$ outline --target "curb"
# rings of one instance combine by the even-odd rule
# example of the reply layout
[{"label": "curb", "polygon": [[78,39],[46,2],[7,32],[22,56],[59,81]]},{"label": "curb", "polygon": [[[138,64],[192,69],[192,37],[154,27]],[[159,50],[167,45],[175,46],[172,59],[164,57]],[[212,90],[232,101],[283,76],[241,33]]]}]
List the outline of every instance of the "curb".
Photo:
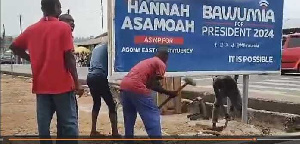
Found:
[{"label": "curb", "polygon": [[[300,110],[299,112],[300,106],[300,104],[287,103],[283,102],[266,100],[261,99],[249,98],[248,101],[248,107],[253,109],[260,110],[272,111],[273,112],[287,113],[300,115]],[[184,90],[183,92],[182,90],[182,98],[189,99],[191,100],[195,98],[200,96],[204,101],[210,103],[214,103],[215,94],[208,92],[200,92],[188,90]]]},{"label": "curb", "polygon": [[[32,74],[24,73],[13,72],[7,71],[1,71],[1,74],[4,74],[18,76],[28,77],[32,78]],[[79,83],[83,84],[81,85],[86,85],[86,80],[84,79],[79,79]]]},{"label": "curb", "polygon": [[[257,110],[250,108],[248,108],[248,123],[254,125],[260,126],[266,128],[275,128],[284,131],[296,131],[294,130],[297,126],[297,124],[300,124],[300,115],[285,113],[274,112],[270,111],[262,110]],[[206,107],[208,115],[211,119],[212,113],[213,103],[207,103],[206,101]],[[240,122],[240,118],[236,118],[239,120]],[[221,113],[219,113],[222,115],[225,115]],[[226,105],[225,108],[227,107]]]},{"label": "curb", "polygon": [[21,73],[14,72],[6,71],[1,71],[1,74],[4,74],[18,76],[29,77],[33,77],[32,76],[31,74]]}]

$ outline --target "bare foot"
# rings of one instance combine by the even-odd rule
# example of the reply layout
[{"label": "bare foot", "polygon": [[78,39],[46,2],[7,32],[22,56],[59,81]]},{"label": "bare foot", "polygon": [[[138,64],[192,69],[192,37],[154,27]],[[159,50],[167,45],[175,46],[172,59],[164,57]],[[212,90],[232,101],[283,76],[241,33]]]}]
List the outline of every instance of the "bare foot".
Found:
[{"label": "bare foot", "polygon": [[218,127],[216,127],[216,123],[213,123],[212,125],[212,129],[210,130],[214,130]]},{"label": "bare foot", "polygon": [[119,134],[112,134],[112,137],[115,138],[121,138],[123,137]]},{"label": "bare foot", "polygon": [[104,136],[106,135],[99,133],[101,132],[94,131],[90,133],[90,137],[99,137]]},{"label": "bare foot", "polygon": [[213,126],[211,130],[214,131],[220,132],[224,130],[226,128],[223,126],[218,127],[214,126],[216,127]]}]

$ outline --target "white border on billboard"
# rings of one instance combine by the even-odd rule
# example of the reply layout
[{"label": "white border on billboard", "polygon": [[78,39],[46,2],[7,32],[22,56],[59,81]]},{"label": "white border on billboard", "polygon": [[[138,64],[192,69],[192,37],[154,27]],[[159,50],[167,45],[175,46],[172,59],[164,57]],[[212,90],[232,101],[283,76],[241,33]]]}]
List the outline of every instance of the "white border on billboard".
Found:
[{"label": "white border on billboard", "polygon": [[[108,36],[109,46],[108,50],[109,56],[109,74],[108,78],[112,80],[121,79],[129,72],[116,72],[114,71],[115,51],[115,4],[116,0],[108,0]],[[269,74],[281,74],[280,70],[276,71],[198,71],[178,72],[166,72],[165,76],[168,77],[185,77],[204,76],[225,75],[250,75]],[[280,63],[280,67],[281,69],[281,65]]]},{"label": "white border on billboard", "polygon": [[[188,72],[166,72],[165,77],[189,77],[206,76],[224,75],[258,75],[262,74],[273,75],[277,75],[282,73],[279,71],[190,71]],[[108,78],[114,80],[116,80],[121,79],[129,72],[113,72],[113,74]]]}]

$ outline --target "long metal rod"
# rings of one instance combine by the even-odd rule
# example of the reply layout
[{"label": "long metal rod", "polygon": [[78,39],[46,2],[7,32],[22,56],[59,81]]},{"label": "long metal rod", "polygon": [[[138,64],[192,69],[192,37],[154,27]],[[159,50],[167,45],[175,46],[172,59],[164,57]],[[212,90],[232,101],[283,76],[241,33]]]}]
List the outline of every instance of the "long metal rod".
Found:
[{"label": "long metal rod", "polygon": [[113,68],[112,64],[113,62],[112,54],[113,48],[112,49],[113,44],[112,27],[112,1],[114,0],[107,0],[107,23],[108,39],[108,59],[109,57],[108,65],[109,69],[108,67],[109,78],[110,77],[112,76]]},{"label": "long metal rod", "polygon": [[242,122],[244,123],[248,123],[248,114],[247,110],[248,106],[248,96],[249,80],[249,75],[243,75],[243,92],[242,107]]},{"label": "long metal rod", "polygon": [[103,0],[101,0],[101,21],[102,31],[104,27],[104,15],[103,4]]},{"label": "long metal rod", "polygon": [[[4,50],[4,36],[3,37],[1,43],[1,56],[5,53],[3,52]],[[1,16],[2,14],[0,9],[0,32],[1,34],[2,29],[2,25]],[[0,1],[0,7],[1,9],[1,0]],[[4,33],[2,34],[4,35]],[[4,25],[4,24],[3,23],[3,25]],[[3,31],[4,31],[4,30],[3,29]],[[3,50],[2,51],[2,49],[3,49]]]},{"label": "long metal rod", "polygon": [[227,111],[228,115],[230,112],[231,102],[229,98],[227,96]]}]

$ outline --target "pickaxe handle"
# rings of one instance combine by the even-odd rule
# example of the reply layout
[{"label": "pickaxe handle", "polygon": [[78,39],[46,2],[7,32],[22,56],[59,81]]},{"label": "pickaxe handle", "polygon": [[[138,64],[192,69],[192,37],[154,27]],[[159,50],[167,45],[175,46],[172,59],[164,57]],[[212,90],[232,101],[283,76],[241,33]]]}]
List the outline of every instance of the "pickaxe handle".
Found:
[{"label": "pickaxe handle", "polygon": [[[159,109],[160,109],[168,102],[173,98],[169,97],[163,102],[163,103],[159,105]],[[186,83],[179,88],[178,89],[177,91],[179,92],[185,87],[189,84],[187,83]]]},{"label": "pickaxe handle", "polygon": [[159,104],[159,109],[160,109],[168,102],[173,98],[169,97],[160,105]]},{"label": "pickaxe handle", "polygon": [[185,84],[180,87],[179,87],[177,91],[179,92],[185,87],[189,84],[187,83],[185,83]]}]

